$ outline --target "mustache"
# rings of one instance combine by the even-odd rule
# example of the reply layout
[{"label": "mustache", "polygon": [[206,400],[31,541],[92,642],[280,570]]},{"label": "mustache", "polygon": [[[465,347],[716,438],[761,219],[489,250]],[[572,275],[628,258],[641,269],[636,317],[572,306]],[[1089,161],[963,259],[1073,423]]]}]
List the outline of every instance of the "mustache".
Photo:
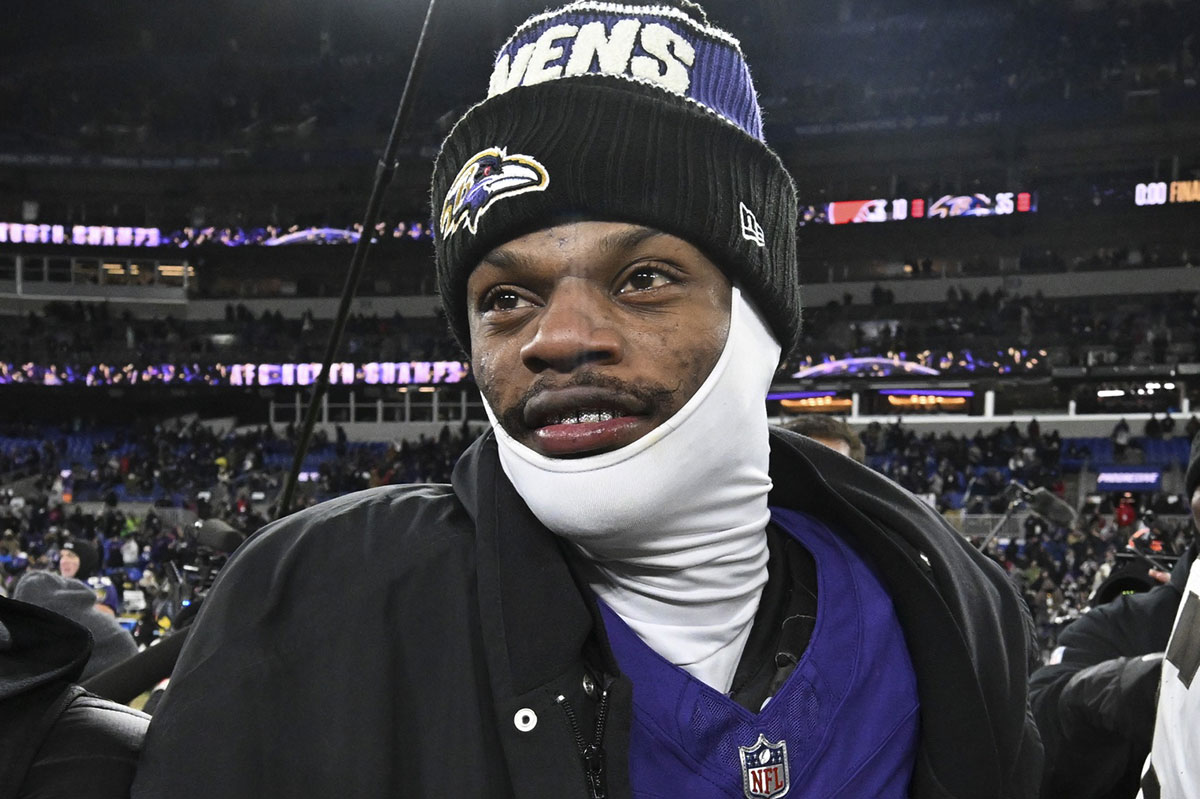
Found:
[{"label": "mustache", "polygon": [[557,382],[552,378],[545,378],[534,382],[510,408],[506,409],[498,416],[505,430],[512,431],[524,428],[525,408],[530,401],[544,391],[581,387],[605,389],[631,397],[649,412],[669,402],[678,389],[661,384],[628,382],[612,376],[593,372],[580,372],[564,382]]}]

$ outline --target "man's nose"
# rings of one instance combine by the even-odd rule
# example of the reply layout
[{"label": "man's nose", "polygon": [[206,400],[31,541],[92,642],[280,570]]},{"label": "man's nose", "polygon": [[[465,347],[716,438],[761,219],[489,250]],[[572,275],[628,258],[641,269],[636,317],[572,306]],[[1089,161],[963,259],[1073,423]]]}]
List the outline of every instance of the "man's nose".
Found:
[{"label": "man's nose", "polygon": [[567,373],[586,365],[616,363],[623,357],[623,339],[612,308],[612,301],[604,288],[584,280],[566,279],[556,287],[539,313],[534,336],[522,347],[521,356],[527,368],[534,372],[549,370]]}]

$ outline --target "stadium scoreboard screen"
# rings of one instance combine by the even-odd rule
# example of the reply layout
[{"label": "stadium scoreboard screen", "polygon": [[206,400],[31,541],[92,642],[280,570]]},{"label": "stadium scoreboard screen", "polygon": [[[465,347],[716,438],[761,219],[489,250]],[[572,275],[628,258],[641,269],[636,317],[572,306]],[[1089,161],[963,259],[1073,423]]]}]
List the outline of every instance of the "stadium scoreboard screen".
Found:
[{"label": "stadium scoreboard screen", "polygon": [[828,224],[835,225],[929,219],[945,220],[955,218],[1004,216],[1037,212],[1037,193],[1002,191],[994,194],[980,193],[954,195],[950,194],[929,198],[908,198],[837,201],[818,205],[800,206],[800,224]]},{"label": "stadium scoreboard screen", "polygon": [[1159,491],[1162,487],[1162,471],[1154,467],[1111,466],[1101,468],[1097,474],[1096,487],[1098,491]]},{"label": "stadium scoreboard screen", "polygon": [[1136,184],[1134,191],[1134,201],[1137,206],[1152,206],[1183,203],[1200,203],[1200,180],[1180,180],[1167,182],[1163,181]]}]

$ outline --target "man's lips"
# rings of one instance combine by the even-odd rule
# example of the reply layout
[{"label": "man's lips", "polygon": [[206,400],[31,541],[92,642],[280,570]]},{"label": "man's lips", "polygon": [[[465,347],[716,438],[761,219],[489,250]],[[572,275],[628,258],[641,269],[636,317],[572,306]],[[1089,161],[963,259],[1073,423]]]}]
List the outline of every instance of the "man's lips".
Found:
[{"label": "man's lips", "polygon": [[525,404],[523,420],[532,433],[533,443],[545,455],[562,457],[616,449],[641,437],[650,423],[648,408],[635,397],[612,389],[588,386],[579,386],[560,389],[548,389],[538,393]]}]

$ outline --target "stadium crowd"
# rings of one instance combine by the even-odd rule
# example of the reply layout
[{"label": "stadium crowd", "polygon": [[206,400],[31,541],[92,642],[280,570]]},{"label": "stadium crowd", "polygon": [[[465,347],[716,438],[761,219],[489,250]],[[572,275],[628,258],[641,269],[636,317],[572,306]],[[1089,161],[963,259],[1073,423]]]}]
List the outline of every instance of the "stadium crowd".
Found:
[{"label": "stadium crowd", "polygon": [[[256,316],[241,304],[227,304],[224,321],[204,322],[182,321],[169,316],[146,319],[111,312],[105,304],[49,303],[42,314],[31,314],[16,322],[21,335],[6,345],[0,359],[11,362],[74,363],[216,363],[239,357],[237,353],[253,351],[259,359],[298,362],[319,361],[329,334],[330,320],[316,320],[310,311],[288,320],[278,311],[265,311]],[[364,358],[382,361],[448,359],[459,355],[444,321],[439,318],[365,315],[351,315],[345,334],[345,354],[352,360]]]},{"label": "stadium crowd", "polygon": [[[271,512],[261,500],[278,492],[284,472],[291,466],[297,439],[295,425],[284,425],[278,433],[269,425],[233,432],[219,432],[190,418],[161,422],[139,421],[127,426],[56,428],[11,422],[0,429],[0,481],[34,480],[34,490],[52,497],[113,505],[125,501],[189,507],[204,519],[217,514],[246,533],[257,529],[250,502],[257,502],[257,510]],[[350,442],[340,426],[333,437],[318,429],[305,459],[305,475],[314,501],[386,483],[447,482],[454,463],[473,436],[466,423],[455,430],[445,425],[438,436],[378,443]]]},{"label": "stadium crowd", "polygon": [[[784,365],[785,373],[831,360],[853,356],[897,356],[940,368],[944,373],[997,371],[1001,373],[1044,374],[1054,365],[1173,363],[1193,358],[1200,350],[1200,294],[1181,293],[1127,297],[1051,298],[985,290],[973,295],[951,282],[945,302],[896,304],[889,289],[877,285],[870,304],[854,304],[852,300],[807,309],[802,351],[807,354]],[[202,364],[227,363],[252,350],[261,362],[312,362],[322,355],[331,323],[308,312],[290,320],[277,311],[254,314],[243,305],[227,304],[224,321],[181,321],[170,316],[145,320],[111,312],[105,304],[49,303],[41,313],[3,321],[19,333],[0,351],[0,361],[16,364]],[[344,358],[351,361],[451,360],[462,357],[442,318],[365,315],[352,315],[345,336]]]},{"label": "stadium crowd", "polygon": [[[0,103],[12,111],[0,125],[0,146],[28,151],[158,153],[166,151],[221,152],[235,146],[253,151],[338,148],[370,158],[370,146],[388,127],[392,84],[403,60],[387,30],[405,25],[401,19],[369,14],[280,13],[249,9],[234,13],[185,17],[114,11],[94,21],[93,45],[65,44],[54,59],[21,59],[22,40],[9,43],[16,62],[0,83]],[[910,124],[958,124],[963,120],[996,121],[1001,113],[1057,109],[1060,115],[1110,111],[1131,91],[1178,91],[1194,97],[1198,74],[1195,30],[1200,23],[1194,4],[1121,1],[1094,8],[1041,2],[927,5],[920,13],[904,12],[882,2],[856,2],[809,10],[814,18],[776,51],[758,54],[759,62],[777,65],[758,76],[776,143],[833,124],[864,124],[887,119],[914,121]],[[712,0],[709,11],[718,19],[735,20],[749,49],[772,38],[754,34],[778,23],[786,8]],[[471,77],[442,73],[437,108],[469,104]],[[418,143],[435,144],[446,131],[434,124],[413,132]],[[494,36],[488,13],[470,21],[480,37]]]},{"label": "stadium crowd", "polygon": [[[268,426],[236,432],[217,432],[193,421],[176,420],[117,428],[56,429],[10,424],[0,431],[0,484],[8,486],[0,504],[0,561],[8,589],[26,569],[53,569],[66,545],[82,553],[81,575],[107,587],[139,584],[152,594],[178,579],[180,563],[196,558],[196,539],[183,519],[218,520],[245,536],[275,516],[274,502],[294,453],[295,431],[290,425],[276,432]],[[1024,431],[1013,425],[970,436],[919,434],[912,426],[872,424],[861,432],[868,465],[929,500],[953,519],[982,513],[993,519],[1007,510],[1011,480],[1070,499],[1067,486],[1086,454],[1087,440],[1062,439],[1056,431],[1042,431],[1035,420]],[[1143,524],[1155,525],[1169,550],[1178,554],[1191,527],[1181,520],[1188,508],[1181,498],[1160,492],[1141,495],[1098,495],[1094,503],[1086,503],[1073,527],[1058,526],[1033,515],[1024,516],[1023,535],[1002,535],[990,543],[988,552],[1009,571],[1034,611],[1044,648],[1052,646],[1058,628],[1085,608],[1094,591],[1112,571],[1126,540]],[[388,483],[447,482],[456,460],[474,436],[470,428],[445,426],[438,436],[379,443],[350,442],[339,429],[332,437],[319,432],[303,468],[308,478],[300,491],[305,504]],[[1146,447],[1146,437],[1123,438],[1131,451]],[[114,589],[108,599],[120,613],[120,593]],[[1183,433],[1200,429],[1194,416]]]},{"label": "stadium crowd", "polygon": [[[845,301],[807,310],[803,351],[810,354],[792,364],[798,368],[835,357],[904,353],[914,360],[932,360],[931,366],[946,360],[952,373],[966,353],[974,353],[973,363],[1003,360],[1011,371],[1031,372],[1020,360],[1040,357],[1042,372],[1052,365],[1088,366],[1088,350],[1102,350],[1101,362],[1108,364],[1169,363],[1194,357],[1200,337],[1200,294],[1182,293],[1144,296],[1048,298],[1040,294],[1023,295],[985,289],[974,295],[951,282],[945,302],[895,304],[894,294],[881,283],[873,290],[871,303],[855,305],[848,295]],[[969,372],[980,367],[963,365]]]},{"label": "stadium crowd", "polygon": [[[769,105],[805,129],[821,130],[823,123],[943,116],[953,121],[970,120],[975,114],[1036,108],[1078,113],[1090,108],[1108,108],[1130,90],[1197,90],[1197,39],[1189,34],[1199,22],[1195,5],[1164,2],[1120,2],[1095,5],[1025,2],[1014,4],[953,6],[934,16],[900,13],[887,3],[855,4],[851,19],[803,28],[785,63],[810,67],[801,73],[783,69],[782,76],[804,75],[804,79],[770,87],[778,92]],[[878,64],[890,65],[885,80],[875,71]]]}]

